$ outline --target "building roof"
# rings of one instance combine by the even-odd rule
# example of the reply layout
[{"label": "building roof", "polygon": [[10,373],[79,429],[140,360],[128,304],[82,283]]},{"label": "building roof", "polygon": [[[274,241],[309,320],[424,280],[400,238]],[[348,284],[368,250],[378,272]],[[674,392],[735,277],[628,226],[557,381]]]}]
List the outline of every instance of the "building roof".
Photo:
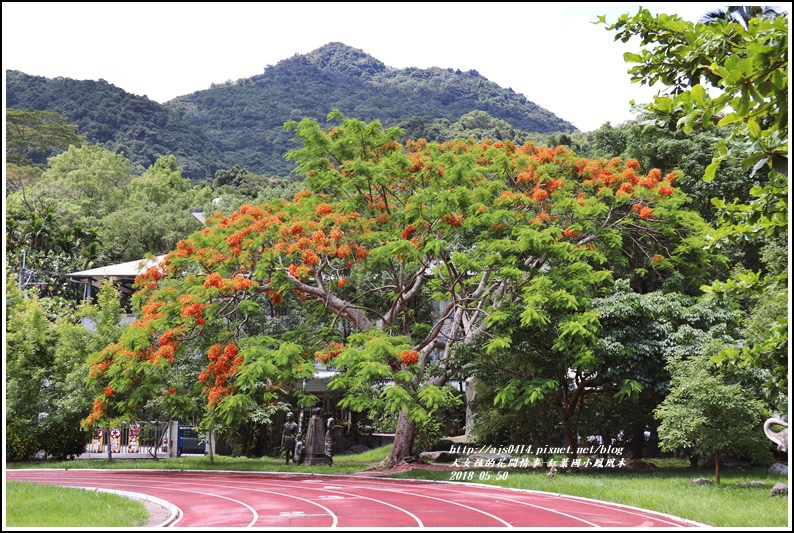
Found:
[{"label": "building roof", "polygon": [[111,278],[116,279],[119,283],[119,289],[126,294],[131,294],[134,292],[132,288],[136,277],[142,272],[150,267],[155,266],[163,260],[166,255],[162,255],[151,258],[132,261],[75,272],[66,274],[71,281],[79,283],[89,284],[94,287],[98,288],[101,281]]}]

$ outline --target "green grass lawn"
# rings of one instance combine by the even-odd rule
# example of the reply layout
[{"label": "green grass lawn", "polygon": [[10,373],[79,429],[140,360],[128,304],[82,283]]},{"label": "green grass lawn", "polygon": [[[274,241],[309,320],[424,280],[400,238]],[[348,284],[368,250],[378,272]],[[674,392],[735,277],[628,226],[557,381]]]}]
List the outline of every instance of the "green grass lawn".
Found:
[{"label": "green grass lawn", "polygon": [[145,526],[148,522],[148,513],[143,503],[115,494],[75,488],[66,488],[31,482],[16,482],[8,481],[5,488],[6,505],[5,512],[5,522],[8,527],[128,527]]},{"label": "green grass lawn", "polygon": [[[776,482],[786,482],[785,477],[768,475],[766,468],[722,468],[720,486],[694,486],[690,481],[698,476],[713,479],[713,469],[690,469],[687,462],[667,459],[654,461],[658,469],[628,470],[613,468],[559,471],[554,478],[549,478],[546,469],[521,468],[501,471],[507,473],[506,479],[496,480],[497,470],[488,470],[489,479],[480,479],[480,471],[474,471],[472,483],[485,483],[519,489],[533,490],[598,499],[661,512],[717,527],[786,527],[789,523],[788,498],[769,497],[770,490]],[[7,525],[13,527],[44,526],[96,526],[98,516],[103,526],[140,526],[141,503],[114,495],[46,486],[32,483],[9,483],[7,494]],[[374,468],[389,453],[390,445],[360,454],[335,456],[333,466],[319,465],[311,467],[284,463],[282,459],[267,457],[255,459],[236,457],[216,456],[211,464],[209,457],[188,457],[154,460],[82,460],[62,462],[9,463],[5,468],[91,468],[209,470],[346,474]],[[453,476],[448,472],[415,469],[392,477],[441,480],[448,481]],[[100,506],[95,497],[113,497],[118,516],[112,517],[113,523],[108,522],[109,513],[95,511]],[[52,499],[74,506],[67,511],[56,511]],[[742,486],[748,481],[762,481],[762,487]],[[66,517],[82,523],[62,522]],[[24,485],[24,494],[15,485]]]}]

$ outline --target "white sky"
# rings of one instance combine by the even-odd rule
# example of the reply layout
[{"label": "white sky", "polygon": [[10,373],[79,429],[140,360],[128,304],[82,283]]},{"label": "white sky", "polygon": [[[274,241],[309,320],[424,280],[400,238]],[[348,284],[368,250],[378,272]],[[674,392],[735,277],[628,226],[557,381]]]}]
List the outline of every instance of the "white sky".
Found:
[{"label": "white sky", "polygon": [[[487,79],[505,88],[509,87],[583,131],[591,131],[608,121],[615,125],[632,118],[629,101],[648,102],[658,89],[631,83],[622,53],[640,48],[614,41],[614,33],[592,23],[601,14],[613,23],[621,13],[636,14],[639,4],[622,3],[439,3],[255,2],[162,3],[2,2],[3,76],[8,69],[50,78],[61,76],[79,80],[100,78],[128,92],[160,102],[207,88],[212,84],[261,74],[264,68],[296,54],[306,54],[334,40],[359,49],[392,67],[475,69]],[[642,5],[654,13],[676,14],[693,21],[709,11],[727,6],[716,3],[673,3]]]}]

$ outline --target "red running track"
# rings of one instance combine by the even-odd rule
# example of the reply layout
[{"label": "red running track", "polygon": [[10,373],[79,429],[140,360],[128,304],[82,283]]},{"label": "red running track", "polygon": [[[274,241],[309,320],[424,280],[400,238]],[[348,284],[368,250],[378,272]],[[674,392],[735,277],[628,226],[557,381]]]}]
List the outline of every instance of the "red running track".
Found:
[{"label": "red running track", "polygon": [[195,471],[136,470],[84,470],[26,469],[6,471],[6,480],[39,482],[63,486],[94,488],[132,493],[167,502],[174,511],[173,519],[163,524],[169,527],[208,527],[317,528],[340,527],[348,528],[477,527],[503,528],[508,527],[578,528],[585,527],[629,528],[658,527],[667,528],[704,526],[691,521],[646,510],[599,501],[550,493],[503,488],[479,484],[423,481],[336,475]]}]

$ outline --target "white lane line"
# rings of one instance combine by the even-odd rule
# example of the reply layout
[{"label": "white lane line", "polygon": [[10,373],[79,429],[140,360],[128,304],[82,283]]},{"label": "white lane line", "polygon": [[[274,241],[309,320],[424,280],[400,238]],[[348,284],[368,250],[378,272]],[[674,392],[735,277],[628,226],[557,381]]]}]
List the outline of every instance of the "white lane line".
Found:
[{"label": "white lane line", "polygon": [[[578,503],[639,516],[645,519],[653,519],[677,527],[697,526],[702,527],[709,527],[708,525],[697,523],[687,519],[659,512],[612,502],[605,502],[588,498],[547,492],[482,484],[465,484],[469,486],[473,486],[490,489],[494,491],[516,491],[521,493],[542,496],[546,499],[564,499]],[[516,500],[509,500],[519,504],[542,508],[553,512],[564,513],[540,506]],[[440,481],[430,481],[434,485],[461,485],[458,483]],[[460,493],[457,489],[438,488],[447,492]],[[402,482],[402,486],[410,487],[414,484]],[[578,520],[586,521],[571,515],[565,515]],[[499,498],[498,494],[489,494],[490,497]],[[633,527],[646,527],[642,525]],[[596,524],[591,524],[600,527]]]},{"label": "white lane line", "polygon": [[[710,527],[704,524],[701,524],[679,517],[654,511],[622,504],[603,501],[582,497],[521,489],[516,489],[503,487],[500,489],[517,490],[543,496],[547,499],[552,500],[562,499],[585,505],[606,509],[613,511],[617,511],[647,519],[652,519],[677,527],[697,526],[702,527]],[[477,484],[477,486],[497,489],[497,486],[481,484]],[[629,527],[646,527],[648,523],[644,522],[639,526],[626,526]],[[518,500],[517,503],[523,503]]]},{"label": "white lane line", "polygon": [[[355,485],[351,487],[347,487],[348,491],[351,488],[360,488],[368,490],[376,490],[384,492],[396,493],[402,495],[409,495],[421,498],[430,499],[465,508],[475,512],[483,514],[503,524],[508,527],[513,527],[513,525],[497,516],[482,510],[454,501],[436,497],[399,490],[394,490],[376,486],[375,487],[359,486]],[[370,498],[352,494],[350,495],[366,499],[370,499]],[[383,502],[385,504],[394,507],[393,505]]]},{"label": "white lane line", "polygon": [[[156,486],[151,486],[151,479],[148,484],[145,480],[138,480],[138,483],[145,484],[141,486],[184,492],[193,492],[199,494],[204,494],[232,500],[243,505],[251,510],[254,515],[254,519],[246,526],[239,527],[252,527],[259,519],[258,513],[251,507],[245,503],[228,497],[215,494],[172,487],[167,485],[172,485],[184,483],[185,479],[178,480],[164,480]],[[332,524],[327,527],[337,527],[338,523],[338,516],[330,509],[319,503],[290,494],[262,489],[245,487],[249,491],[261,492],[301,501],[320,508],[326,513],[324,514],[303,515],[306,516],[330,516],[332,520]],[[240,490],[244,487],[237,486],[221,485],[216,483],[200,482],[190,480],[190,484]],[[90,482],[100,484],[102,482],[86,480],[79,480],[82,482]],[[175,526],[181,520],[181,516],[174,524]],[[108,480],[103,483],[109,484]],[[242,483],[252,483],[244,481]],[[128,478],[124,481],[130,481]]]},{"label": "white lane line", "polygon": [[[221,487],[239,490],[244,490],[275,495],[300,501],[316,506],[323,510],[326,514],[332,518],[332,524],[325,527],[337,527],[338,523],[338,517],[335,512],[323,505],[309,499],[296,496],[286,493],[258,488],[212,484],[213,487]],[[307,515],[303,513],[297,512],[305,516],[325,516],[323,515]],[[243,484],[252,482],[242,481]],[[285,513],[280,513],[281,515]]]},{"label": "white lane line", "polygon": [[[310,487],[300,487],[304,490],[311,490],[327,492],[331,492],[335,495],[325,496],[319,496],[318,499],[343,499],[339,494],[357,499],[370,501],[393,508],[409,516],[416,522],[419,527],[425,527],[421,519],[406,509],[395,505],[385,501],[356,494],[348,493],[334,489],[341,488],[343,487],[329,486],[320,488]],[[264,482],[255,482],[260,487],[263,483],[271,485],[274,483],[269,483],[262,481]],[[252,481],[243,481],[243,483],[255,483]]]}]

